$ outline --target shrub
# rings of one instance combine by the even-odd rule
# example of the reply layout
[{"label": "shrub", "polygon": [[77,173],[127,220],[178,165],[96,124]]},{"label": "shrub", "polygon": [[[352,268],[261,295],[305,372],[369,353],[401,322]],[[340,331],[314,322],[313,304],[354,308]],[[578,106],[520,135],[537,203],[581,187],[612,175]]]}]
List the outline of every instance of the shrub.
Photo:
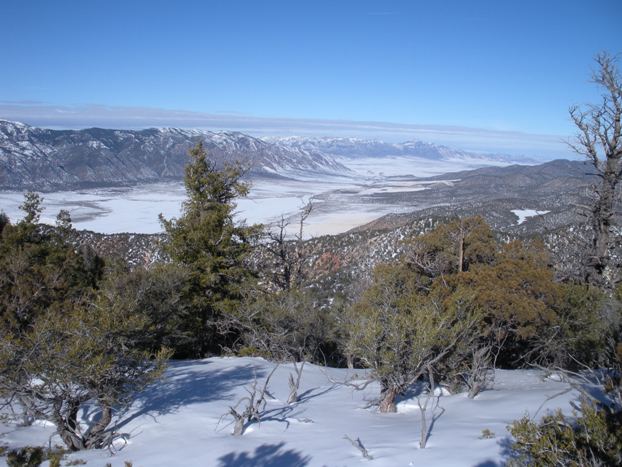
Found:
[{"label": "shrub", "polygon": [[486,428],[481,431],[480,439],[492,439],[496,437],[495,433],[490,430],[491,429]]},{"label": "shrub", "polygon": [[40,447],[24,447],[18,449],[12,450],[8,453],[6,461],[9,467],[38,467],[44,460],[44,450]]},{"label": "shrub", "polygon": [[272,293],[267,293],[246,302],[235,317],[236,323],[240,326],[244,352],[250,352],[278,360],[308,361],[324,363],[324,356],[330,354],[336,347],[333,316],[327,308],[320,307],[311,290],[292,288]]},{"label": "shrub", "polygon": [[442,307],[430,297],[420,293],[416,278],[406,266],[399,264],[395,266],[384,265],[376,269],[373,283],[358,302],[353,305],[348,312],[347,324],[349,337],[347,351],[358,358],[364,365],[372,369],[373,377],[381,383],[381,393],[380,412],[395,411],[395,397],[424,375],[435,372],[451,354],[459,344],[473,341],[479,317],[475,310],[460,297],[456,296],[450,306]]},{"label": "shrub", "polygon": [[546,416],[538,423],[525,416],[508,427],[514,439],[511,449],[514,458],[521,465],[598,466],[613,466],[622,465],[622,413],[619,408],[614,409],[586,399],[581,404],[580,410],[575,412],[573,417],[566,417],[559,410]]}]

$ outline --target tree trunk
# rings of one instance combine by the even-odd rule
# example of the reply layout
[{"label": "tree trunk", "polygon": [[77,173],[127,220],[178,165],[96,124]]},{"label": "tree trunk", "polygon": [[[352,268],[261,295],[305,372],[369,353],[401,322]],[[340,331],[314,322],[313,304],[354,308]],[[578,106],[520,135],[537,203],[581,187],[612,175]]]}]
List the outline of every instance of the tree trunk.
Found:
[{"label": "tree trunk", "polygon": [[245,422],[243,418],[240,418],[235,420],[234,428],[233,432],[233,436],[242,436],[244,432],[245,428]]},{"label": "tree trunk", "polygon": [[570,108],[570,114],[579,131],[577,135],[577,144],[572,146],[576,152],[586,157],[592,163],[601,179],[600,186],[595,190],[596,198],[591,211],[592,240],[589,252],[584,264],[584,277],[587,283],[606,288],[610,293],[617,279],[607,272],[610,265],[609,249],[615,240],[611,238],[618,193],[616,191],[622,178],[622,76],[617,69],[615,58],[605,53],[601,53],[595,58],[599,68],[593,75],[593,81],[604,90],[602,103],[598,106],[591,106],[583,112],[577,107]]},{"label": "tree trunk", "polygon": [[[426,448],[427,442],[429,435],[429,430],[427,422],[427,408],[430,401],[434,396],[435,385],[434,374],[431,367],[428,370],[428,382],[429,388],[425,398],[425,404],[422,406],[421,401],[418,397],[418,403],[420,410],[421,431],[420,434],[420,448],[422,449]],[[432,419],[434,419],[434,408],[432,411]]]},{"label": "tree trunk", "polygon": [[425,449],[427,442],[428,434],[428,430],[426,412],[428,401],[426,400],[425,406],[420,406],[420,419],[421,425],[420,438],[420,442],[419,444],[421,449]]},{"label": "tree trunk", "polygon": [[33,412],[30,408],[30,404],[27,403],[25,398],[21,396],[17,396],[18,400],[22,408],[22,426],[26,427],[32,425],[36,417]]},{"label": "tree trunk", "polygon": [[382,390],[381,396],[382,398],[379,407],[379,411],[382,413],[394,413],[397,411],[395,401],[395,399],[399,392],[396,388],[392,387],[388,387]]},{"label": "tree trunk", "polygon": [[112,420],[112,410],[110,406],[106,404],[101,404],[101,416],[99,420],[89,431],[85,437],[85,445],[87,449],[104,447],[104,435],[106,429]]},{"label": "tree trunk", "polygon": [[346,357],[347,368],[350,369],[354,369],[354,356],[351,354],[347,354]]},{"label": "tree trunk", "polygon": [[80,402],[72,401],[67,404],[66,415],[63,417],[62,410],[62,402],[55,403],[53,408],[55,422],[57,426],[57,431],[67,448],[71,451],[77,451],[85,449],[84,441],[79,431],[77,420],[77,414],[79,410]]},{"label": "tree trunk", "polygon": [[617,173],[618,169],[618,165],[616,159],[609,157],[606,162],[601,185],[598,191],[598,198],[594,206],[592,213],[592,222],[593,232],[592,251],[587,266],[587,281],[592,284],[598,286],[606,286],[607,282],[605,276],[605,271],[609,263],[609,250],[612,221],[614,213],[615,197],[617,185],[619,181]]},{"label": "tree trunk", "polygon": [[296,378],[295,381],[293,376],[290,372],[289,379],[289,387],[290,391],[287,403],[292,404],[298,401],[298,393],[300,385],[301,380],[301,376],[306,362],[304,359],[299,367],[295,361],[293,362],[294,368],[296,372]]},{"label": "tree trunk", "polygon": [[462,232],[461,232],[459,240],[459,249],[458,254],[459,252],[458,261],[458,273],[459,273],[463,272],[464,268],[464,236]]},{"label": "tree trunk", "polygon": [[468,398],[470,399],[474,399],[481,391],[481,386],[479,382],[473,382],[473,383],[470,388],[468,394]]}]

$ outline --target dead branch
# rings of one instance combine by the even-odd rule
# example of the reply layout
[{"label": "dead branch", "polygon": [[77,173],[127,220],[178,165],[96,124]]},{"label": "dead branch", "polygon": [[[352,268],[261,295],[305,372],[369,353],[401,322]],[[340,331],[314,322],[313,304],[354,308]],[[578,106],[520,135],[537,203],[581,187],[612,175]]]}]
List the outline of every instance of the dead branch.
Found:
[{"label": "dead branch", "polygon": [[293,363],[296,374],[295,380],[292,373],[289,374],[289,378],[288,382],[290,391],[287,402],[288,404],[292,404],[298,401],[298,393],[300,385],[302,373],[305,365],[304,359],[299,366],[295,361]]},{"label": "dead branch", "polygon": [[[266,394],[271,377],[279,366],[278,363],[267,377],[261,389],[258,394],[257,381],[256,379],[250,388],[246,388],[248,395],[240,399],[234,406],[230,406],[228,414],[234,419],[234,429],[232,434],[235,436],[242,436],[248,425],[254,422],[260,423],[262,415],[264,414],[266,405]],[[241,411],[239,406],[243,406]]]},{"label": "dead branch", "polygon": [[348,440],[355,448],[359,450],[364,458],[369,460],[373,460],[373,456],[371,456],[358,437],[354,440],[347,435],[344,435],[344,439]]}]

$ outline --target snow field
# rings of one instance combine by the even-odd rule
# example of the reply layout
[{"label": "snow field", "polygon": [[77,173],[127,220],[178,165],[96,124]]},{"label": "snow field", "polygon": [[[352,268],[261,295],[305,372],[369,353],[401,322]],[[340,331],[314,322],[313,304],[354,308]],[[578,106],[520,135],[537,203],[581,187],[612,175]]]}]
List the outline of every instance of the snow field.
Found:
[{"label": "snow field", "polygon": [[[232,419],[224,414],[246,394],[246,390],[256,379],[260,387],[275,364],[259,358],[230,358],[172,362],[162,381],[146,389],[126,412],[120,415],[116,431],[127,435],[127,441],[117,440],[115,455],[105,450],[81,452],[70,455],[68,459],[82,459],[92,466],[123,466],[125,461],[131,461],[135,467],[204,466],[230,467],[270,466],[274,467],[305,466],[494,466],[503,463],[509,441],[506,425],[527,413],[540,416],[548,409],[560,408],[570,412],[569,402],[578,396],[572,391],[547,399],[568,389],[567,383],[543,378],[540,370],[496,370],[494,389],[486,391],[470,401],[465,394],[441,395],[427,448],[419,449],[419,411],[415,393],[400,399],[396,414],[381,414],[367,405],[378,396],[379,386],[374,383],[361,392],[336,382],[365,377],[365,371],[325,368],[309,364],[305,365],[297,404],[287,405],[288,388],[287,379],[293,368],[291,364],[280,365],[270,380],[268,403],[260,424],[251,424],[242,437],[232,437]],[[17,428],[12,425],[0,425],[0,443],[12,446],[61,444],[51,425],[38,423],[33,427]],[[367,460],[344,436],[360,439],[374,460]],[[492,439],[480,439],[482,429],[489,429],[497,436]]]},{"label": "snow field", "polygon": [[536,216],[546,214],[551,211],[540,211],[529,209],[518,209],[510,211],[518,217],[518,221],[517,222],[519,225],[524,223],[527,219]]}]

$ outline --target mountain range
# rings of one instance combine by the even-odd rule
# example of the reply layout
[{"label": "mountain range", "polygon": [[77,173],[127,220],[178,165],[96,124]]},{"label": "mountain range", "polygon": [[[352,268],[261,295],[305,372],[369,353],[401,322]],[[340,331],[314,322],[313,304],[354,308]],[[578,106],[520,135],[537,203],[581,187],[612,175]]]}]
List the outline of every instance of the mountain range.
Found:
[{"label": "mountain range", "polygon": [[52,191],[104,186],[119,186],[182,179],[188,159],[188,149],[201,140],[217,167],[226,163],[239,162],[247,169],[250,176],[262,176],[295,178],[299,176],[353,175],[347,162],[355,158],[392,156],[415,157],[444,161],[479,160],[483,166],[488,161],[507,163],[515,162],[517,158],[501,155],[478,154],[418,141],[395,143],[349,138],[311,138],[305,137],[257,138],[238,132],[217,132],[171,128],[127,130],[92,128],[77,130],[58,130],[38,128],[16,122],[0,120],[0,190],[25,190]]},{"label": "mountain range", "polygon": [[57,130],[36,128],[20,123],[0,120],[0,189],[33,189],[44,191],[101,186],[111,186],[179,179],[183,177],[184,168],[188,161],[188,149],[202,140],[210,158],[220,167],[226,162],[240,162],[252,175],[275,176],[286,176],[298,173],[335,174],[347,174],[350,170],[333,157],[311,149],[289,147],[275,142],[269,142],[238,132],[218,132],[169,128],[137,130],[119,130],[94,128],[79,130]]}]

